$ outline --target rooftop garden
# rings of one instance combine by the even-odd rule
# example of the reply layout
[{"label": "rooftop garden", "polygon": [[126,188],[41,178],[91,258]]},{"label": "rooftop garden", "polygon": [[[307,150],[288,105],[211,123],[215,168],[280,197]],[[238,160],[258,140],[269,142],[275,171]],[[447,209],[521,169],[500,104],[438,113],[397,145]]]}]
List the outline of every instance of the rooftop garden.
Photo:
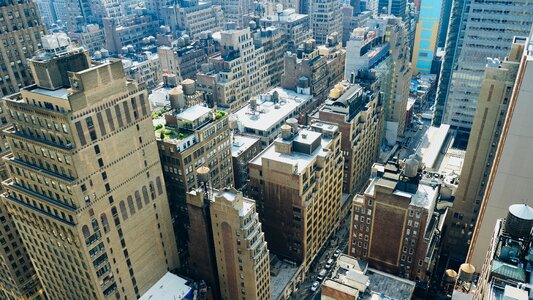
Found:
[{"label": "rooftop garden", "polygon": [[166,107],[162,108],[162,109],[152,113],[151,117],[153,118],[151,119],[156,119],[161,117],[165,113],[171,110],[171,108],[169,107]]},{"label": "rooftop garden", "polygon": [[157,124],[154,128],[156,137],[162,140],[180,140],[185,138],[192,134],[191,133],[191,132],[184,130],[180,130],[173,127],[168,127],[162,124]]},{"label": "rooftop garden", "polygon": [[218,120],[227,114],[225,113],[227,112],[221,111],[217,111],[217,112],[215,116],[216,120]]}]

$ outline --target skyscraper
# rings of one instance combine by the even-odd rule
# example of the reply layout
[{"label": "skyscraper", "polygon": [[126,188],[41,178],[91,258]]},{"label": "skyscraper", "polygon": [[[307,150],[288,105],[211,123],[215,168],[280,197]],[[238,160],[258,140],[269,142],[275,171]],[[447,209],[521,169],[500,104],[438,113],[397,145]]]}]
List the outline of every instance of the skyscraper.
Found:
[{"label": "skyscraper", "polygon": [[509,52],[514,36],[528,36],[533,22],[533,2],[520,0],[509,1],[504,4],[497,0],[489,0],[480,2],[467,0],[456,0],[453,7],[441,76],[438,91],[435,120],[434,124],[446,123],[457,129],[467,137],[471,129],[475,114],[484,70],[486,57],[505,57]]},{"label": "skyscraper", "polygon": [[313,37],[318,45],[325,44],[327,36],[335,33],[342,34],[342,11],[340,1],[336,0],[326,0],[322,1],[316,0],[309,0],[309,13],[313,36]]},{"label": "skyscraper", "polygon": [[1,68],[0,73],[0,83],[1,95],[7,95],[16,92],[21,88],[30,84],[32,80],[27,61],[36,53],[40,46],[41,40],[41,35],[45,34],[46,30],[40,19],[37,6],[33,1],[26,0],[16,1],[9,0],[0,2],[0,6],[3,16],[1,23],[2,27],[3,43],[0,43],[0,52],[4,54],[0,63]]},{"label": "skyscraper", "polygon": [[244,197],[241,192],[228,188],[218,190],[214,189],[203,190],[203,186],[188,193],[188,205],[192,212],[201,214],[201,216],[193,216],[197,220],[202,220],[200,227],[205,227],[207,235],[194,237],[195,240],[211,239],[208,244],[212,245],[213,254],[212,260],[207,259],[209,252],[197,247],[194,255],[197,267],[204,268],[206,264],[212,263],[215,271],[214,277],[218,275],[221,299],[270,299],[270,275],[269,254],[254,201]]},{"label": "skyscraper", "polygon": [[32,59],[30,63],[36,84],[3,98],[13,126],[4,131],[13,153],[5,158],[10,178],[2,183],[6,191],[2,197],[16,225],[47,295],[50,299],[105,299],[113,295],[117,298],[137,298],[145,292],[169,270],[177,266],[176,247],[170,219],[170,214],[150,114],[147,91],[143,85],[126,81],[122,65],[118,59],[93,66],[84,49],[74,48],[52,36],[45,39],[45,52]]},{"label": "skyscraper", "polygon": [[442,0],[422,0],[422,5],[419,14],[419,18],[416,29],[416,34],[414,44],[414,48],[412,51],[412,65],[414,69],[414,73],[417,74],[420,72],[428,74],[431,70],[431,67],[437,45],[441,16]]},{"label": "skyscraper", "polygon": [[305,129],[299,130],[296,122],[290,122],[291,125],[286,124],[281,127],[281,136],[249,163],[250,172],[249,195],[257,201],[257,210],[262,221],[270,252],[302,264],[306,267],[312,262],[339,224],[342,193],[343,159],[340,144],[340,136],[337,126],[315,121],[312,130]]},{"label": "skyscraper", "polygon": [[498,218],[505,215],[508,206],[518,201],[528,203],[532,193],[533,182],[531,152],[533,148],[533,133],[530,128],[533,107],[530,102],[533,97],[533,56],[533,35],[529,35],[529,39],[525,44],[512,95],[509,100],[509,105],[507,115],[501,131],[501,137],[495,153],[493,165],[486,185],[486,189],[467,258],[467,262],[471,262],[478,270],[483,263],[485,255],[493,230],[493,226]]},{"label": "skyscraper", "polygon": [[475,117],[472,128],[472,132],[469,139],[458,187],[453,205],[448,214],[446,236],[442,247],[444,252],[461,261],[466,257],[470,240],[481,204],[501,133],[519,66],[525,45],[525,38],[515,38],[508,58],[502,62],[496,59],[489,59],[486,67]]},{"label": "skyscraper", "polygon": [[378,13],[383,14],[390,14],[401,18],[405,18],[406,14],[407,0],[378,0]]}]

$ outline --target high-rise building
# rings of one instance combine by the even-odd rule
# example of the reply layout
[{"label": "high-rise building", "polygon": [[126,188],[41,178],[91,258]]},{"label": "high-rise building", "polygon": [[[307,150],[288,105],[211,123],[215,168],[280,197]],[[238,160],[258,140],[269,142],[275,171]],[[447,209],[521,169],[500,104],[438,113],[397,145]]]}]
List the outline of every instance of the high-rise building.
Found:
[{"label": "high-rise building", "polygon": [[221,6],[224,16],[225,22],[232,22],[236,24],[240,28],[248,26],[248,23],[253,15],[254,11],[254,1],[250,0],[214,0],[214,4]]},{"label": "high-rise building", "polygon": [[476,116],[474,120],[466,152],[459,183],[455,196],[455,201],[447,216],[447,228],[442,250],[451,256],[462,262],[466,257],[470,241],[488,181],[496,150],[502,131],[509,103],[525,45],[525,38],[515,38],[508,58],[502,62],[497,59],[489,59],[486,67],[477,107]]},{"label": "high-rise building", "polygon": [[187,245],[189,238],[188,234],[189,220],[187,212],[186,193],[198,186],[197,173],[197,168],[202,165],[208,166],[210,170],[210,185],[214,188],[222,188],[233,185],[233,178],[231,148],[231,140],[228,117],[224,112],[218,111],[199,105],[194,105],[187,108],[183,104],[177,106],[180,97],[194,97],[194,83],[183,86],[183,90],[176,88],[169,92],[173,110],[165,114],[156,127],[156,136],[168,194],[171,212],[180,258],[180,263],[183,271],[187,271],[189,255]]},{"label": "high-rise building", "polygon": [[103,49],[106,44],[104,30],[97,24],[89,24],[84,26],[80,26],[79,30],[70,32],[68,34],[72,41],[83,47],[89,51],[90,55],[97,56],[97,52]]},{"label": "high-rise building", "polygon": [[393,15],[402,18],[406,18],[407,0],[377,0],[378,4],[377,8],[379,14],[384,14]]},{"label": "high-rise building", "polygon": [[356,84],[350,84],[345,81],[338,84],[332,89],[328,98],[323,105],[315,115],[311,116],[311,120],[316,120],[337,125],[342,135],[341,144],[341,150],[344,154],[344,168],[343,189],[344,193],[352,194],[359,191],[367,183],[371,168],[378,158],[381,144],[384,121],[382,109],[382,104],[373,92]]},{"label": "high-rise building", "polygon": [[387,131],[391,132],[389,140],[389,144],[394,144],[399,136],[403,135],[406,122],[406,110],[409,93],[409,88],[412,72],[409,61],[409,41],[407,31],[403,22],[400,18],[392,16],[383,16],[370,19],[365,22],[365,27],[356,28],[352,33],[346,47],[345,79],[352,83],[359,82],[367,82],[369,78],[375,78],[379,83],[379,92],[383,93],[383,105]]},{"label": "high-rise building", "polygon": [[530,154],[533,147],[533,135],[529,126],[533,112],[533,107],[529,104],[533,96],[533,89],[530,83],[533,81],[533,36],[530,36],[524,47],[524,51],[521,58],[518,72],[512,94],[509,100],[508,111],[501,132],[501,136],[494,157],[494,161],[486,186],[485,194],[482,202],[466,262],[469,262],[479,269],[483,262],[489,240],[491,236],[494,222],[505,213],[506,208],[517,201],[527,202],[532,192],[533,182],[533,177],[531,173],[531,163]]},{"label": "high-rise building", "polygon": [[422,0],[422,4],[420,9],[418,22],[416,26],[416,34],[414,42],[414,47],[412,51],[412,64],[414,74],[423,73],[428,74],[430,73],[433,60],[437,45],[440,25],[442,13],[441,12],[443,0]]},{"label": "high-rise building", "polygon": [[299,45],[303,43],[306,40],[312,38],[312,33],[310,28],[309,17],[308,15],[295,13],[294,9],[287,9],[272,15],[266,16],[259,20],[260,26],[266,27],[271,26],[278,28],[284,32],[288,51],[296,51]]},{"label": "high-rise building", "polygon": [[450,15],[452,7],[453,1],[454,0],[442,0],[441,14],[440,19],[440,23],[437,43],[437,47],[440,48],[444,49],[446,41],[450,19]]},{"label": "high-rise building", "polygon": [[[215,5],[209,1],[201,1],[196,0],[188,1],[181,0],[168,5],[161,6],[160,11],[160,19],[162,19],[164,24],[170,28],[171,32],[177,32],[179,36],[183,34],[187,34],[194,39],[198,37],[202,32],[209,31],[219,31],[223,28],[224,18],[223,12],[220,5]],[[160,1],[155,1],[159,4]]]},{"label": "high-rise building", "polygon": [[313,37],[317,44],[321,45],[326,43],[327,36],[333,34],[333,33],[342,34],[342,10],[340,1],[334,0],[326,0],[322,1],[314,0],[309,0],[309,10],[308,14],[310,18],[312,33],[313,31]]},{"label": "high-rise building", "polygon": [[263,28],[260,27],[256,28],[253,34],[253,41],[256,48],[262,49],[266,66],[265,72],[270,80],[267,84],[270,87],[279,86],[284,69],[284,65],[283,56],[287,50],[287,39],[283,30],[273,27]]},{"label": "high-rise building", "polygon": [[250,181],[248,185],[249,196],[257,201],[257,210],[263,225],[270,252],[302,264],[306,269],[318,254],[320,250],[340,223],[340,215],[342,192],[343,160],[340,142],[341,138],[336,125],[315,122],[312,129],[298,129],[297,123],[283,124],[281,136],[249,163]]},{"label": "high-rise building", "polygon": [[[212,247],[213,260],[207,260],[208,251],[204,248],[196,248],[194,253],[195,263],[199,268],[205,269],[205,265],[209,262],[214,264],[214,274],[207,274],[207,276],[217,276],[220,292],[220,299],[270,299],[270,275],[269,252],[256,209],[256,205],[253,200],[243,197],[242,193],[232,189],[205,189],[199,188],[189,192],[187,201],[192,215],[201,212],[201,217],[196,218],[204,223],[199,227],[205,227],[207,235],[197,232],[198,236],[194,237],[195,240],[209,239]],[[202,247],[205,243],[198,243]]]},{"label": "high-rise building", "polygon": [[298,47],[296,53],[286,53],[284,59],[284,70],[281,83],[282,87],[296,91],[300,89],[309,89],[311,94],[320,102],[326,99],[331,88],[336,84],[342,80],[343,72],[343,66],[345,62],[346,55],[346,51],[342,48],[339,34],[331,34],[326,40],[326,44],[317,46],[314,40],[310,39],[306,41]]},{"label": "high-rise building", "polygon": [[243,29],[234,29],[222,31],[220,44],[221,54],[214,57],[209,58],[209,64],[202,67],[202,72],[197,74],[198,88],[203,91],[212,95],[213,99],[218,105],[230,108],[233,112],[241,107],[253,96],[259,93],[266,91],[271,81],[271,77],[267,70],[268,65],[276,62],[276,60],[265,62],[265,54],[262,47],[256,48],[253,40],[253,36],[249,28]]},{"label": "high-rise building", "polygon": [[36,83],[4,98],[5,105],[14,126],[4,131],[13,154],[4,157],[10,178],[2,183],[5,190],[2,198],[17,227],[48,298],[53,299],[106,299],[111,296],[119,298],[137,298],[145,292],[169,270],[177,266],[176,248],[160,162],[157,153],[146,89],[143,85],[127,81],[119,59],[93,66],[83,48],[73,48],[53,35],[42,41],[46,51],[31,60],[30,64]]},{"label": "high-rise building", "polygon": [[103,26],[107,50],[108,50],[115,54],[119,54],[123,51],[123,47],[132,47],[134,48],[128,51],[139,50],[144,44],[143,38],[151,35],[155,35],[156,30],[159,28],[159,21],[154,19],[151,15],[143,15],[139,16],[125,17],[120,20],[116,18],[103,18]]},{"label": "high-rise building", "polygon": [[261,140],[257,137],[249,135],[233,134],[232,137],[232,155],[234,178],[235,184],[235,188],[241,190],[245,190],[247,182],[249,178],[248,162],[261,152]]},{"label": "high-rise building", "polygon": [[446,123],[455,128],[467,138],[474,119],[487,57],[505,57],[509,52],[514,36],[528,36],[533,22],[533,2],[520,0],[509,1],[504,4],[497,0],[484,1],[480,2],[468,0],[455,0],[452,9],[444,59],[442,68],[436,105],[435,124]]},{"label": "high-rise building", "polygon": [[397,162],[389,162],[385,165],[375,164],[372,169],[372,177],[371,182],[363,194],[356,195],[353,200],[352,217],[350,231],[349,254],[355,257],[368,261],[370,267],[412,280],[427,281],[432,271],[437,254],[438,242],[440,238],[439,215],[434,213],[435,206],[438,198],[439,190],[436,182],[427,182],[423,180],[419,161],[414,158],[410,158],[405,161],[405,166],[403,170]]},{"label": "high-rise building", "polygon": [[41,37],[46,31],[45,27],[42,23],[39,14],[37,6],[33,1],[24,0],[22,1],[5,1],[0,4],[4,17],[0,24],[3,28],[1,33],[5,36],[0,46],[0,51],[5,54],[0,64],[1,68],[0,75],[0,83],[1,95],[7,95],[18,91],[19,89],[32,83],[31,73],[28,70],[28,61],[37,51],[40,47],[41,43]]},{"label": "high-rise building", "polygon": [[7,209],[2,201],[0,201],[0,222],[2,226],[0,226],[0,243],[2,246],[0,250],[0,298],[5,299],[32,299],[39,300],[44,299],[43,291],[32,263],[13,220]]}]

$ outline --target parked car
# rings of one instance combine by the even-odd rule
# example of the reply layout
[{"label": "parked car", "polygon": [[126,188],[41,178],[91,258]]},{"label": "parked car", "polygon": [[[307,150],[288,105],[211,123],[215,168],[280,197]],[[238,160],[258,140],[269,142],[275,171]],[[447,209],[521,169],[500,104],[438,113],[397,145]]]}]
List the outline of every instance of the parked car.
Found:
[{"label": "parked car", "polygon": [[326,269],[322,269],[317,276],[317,280],[320,281],[322,281],[325,277],[327,273],[327,270]]},{"label": "parked car", "polygon": [[340,257],[341,251],[340,249],[339,249],[337,249],[334,254],[334,256],[336,259],[339,255]]},{"label": "parked car", "polygon": [[320,284],[318,281],[315,281],[311,287],[311,291],[314,292],[317,290]]},{"label": "parked car", "polygon": [[332,266],[334,261],[333,259],[329,259],[326,263],[325,268],[329,270]]}]

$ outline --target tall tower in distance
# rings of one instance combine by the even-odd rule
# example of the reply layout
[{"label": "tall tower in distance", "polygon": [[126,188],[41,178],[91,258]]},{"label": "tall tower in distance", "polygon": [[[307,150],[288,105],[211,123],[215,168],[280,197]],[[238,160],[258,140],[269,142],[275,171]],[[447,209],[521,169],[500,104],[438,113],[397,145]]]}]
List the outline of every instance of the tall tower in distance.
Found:
[{"label": "tall tower in distance", "polygon": [[19,91],[19,89],[30,84],[32,80],[28,67],[27,59],[32,58],[40,46],[41,36],[45,34],[46,30],[39,16],[38,8],[34,1],[26,0],[7,0],[0,2],[1,15],[0,28],[0,34],[2,34],[2,43],[0,43],[0,53],[2,53],[2,58],[0,61],[0,88],[2,96],[11,94]]},{"label": "tall tower in distance", "polygon": [[97,65],[92,64],[85,50],[68,45],[68,41],[56,36],[45,36],[43,42],[45,51],[32,59],[30,63],[36,84],[3,98],[13,126],[4,131],[13,153],[4,157],[10,178],[3,182],[5,192],[2,196],[26,247],[47,296],[51,299],[137,299],[167,272],[177,266],[177,254],[168,205],[145,86],[127,81],[120,61],[114,60]]}]

